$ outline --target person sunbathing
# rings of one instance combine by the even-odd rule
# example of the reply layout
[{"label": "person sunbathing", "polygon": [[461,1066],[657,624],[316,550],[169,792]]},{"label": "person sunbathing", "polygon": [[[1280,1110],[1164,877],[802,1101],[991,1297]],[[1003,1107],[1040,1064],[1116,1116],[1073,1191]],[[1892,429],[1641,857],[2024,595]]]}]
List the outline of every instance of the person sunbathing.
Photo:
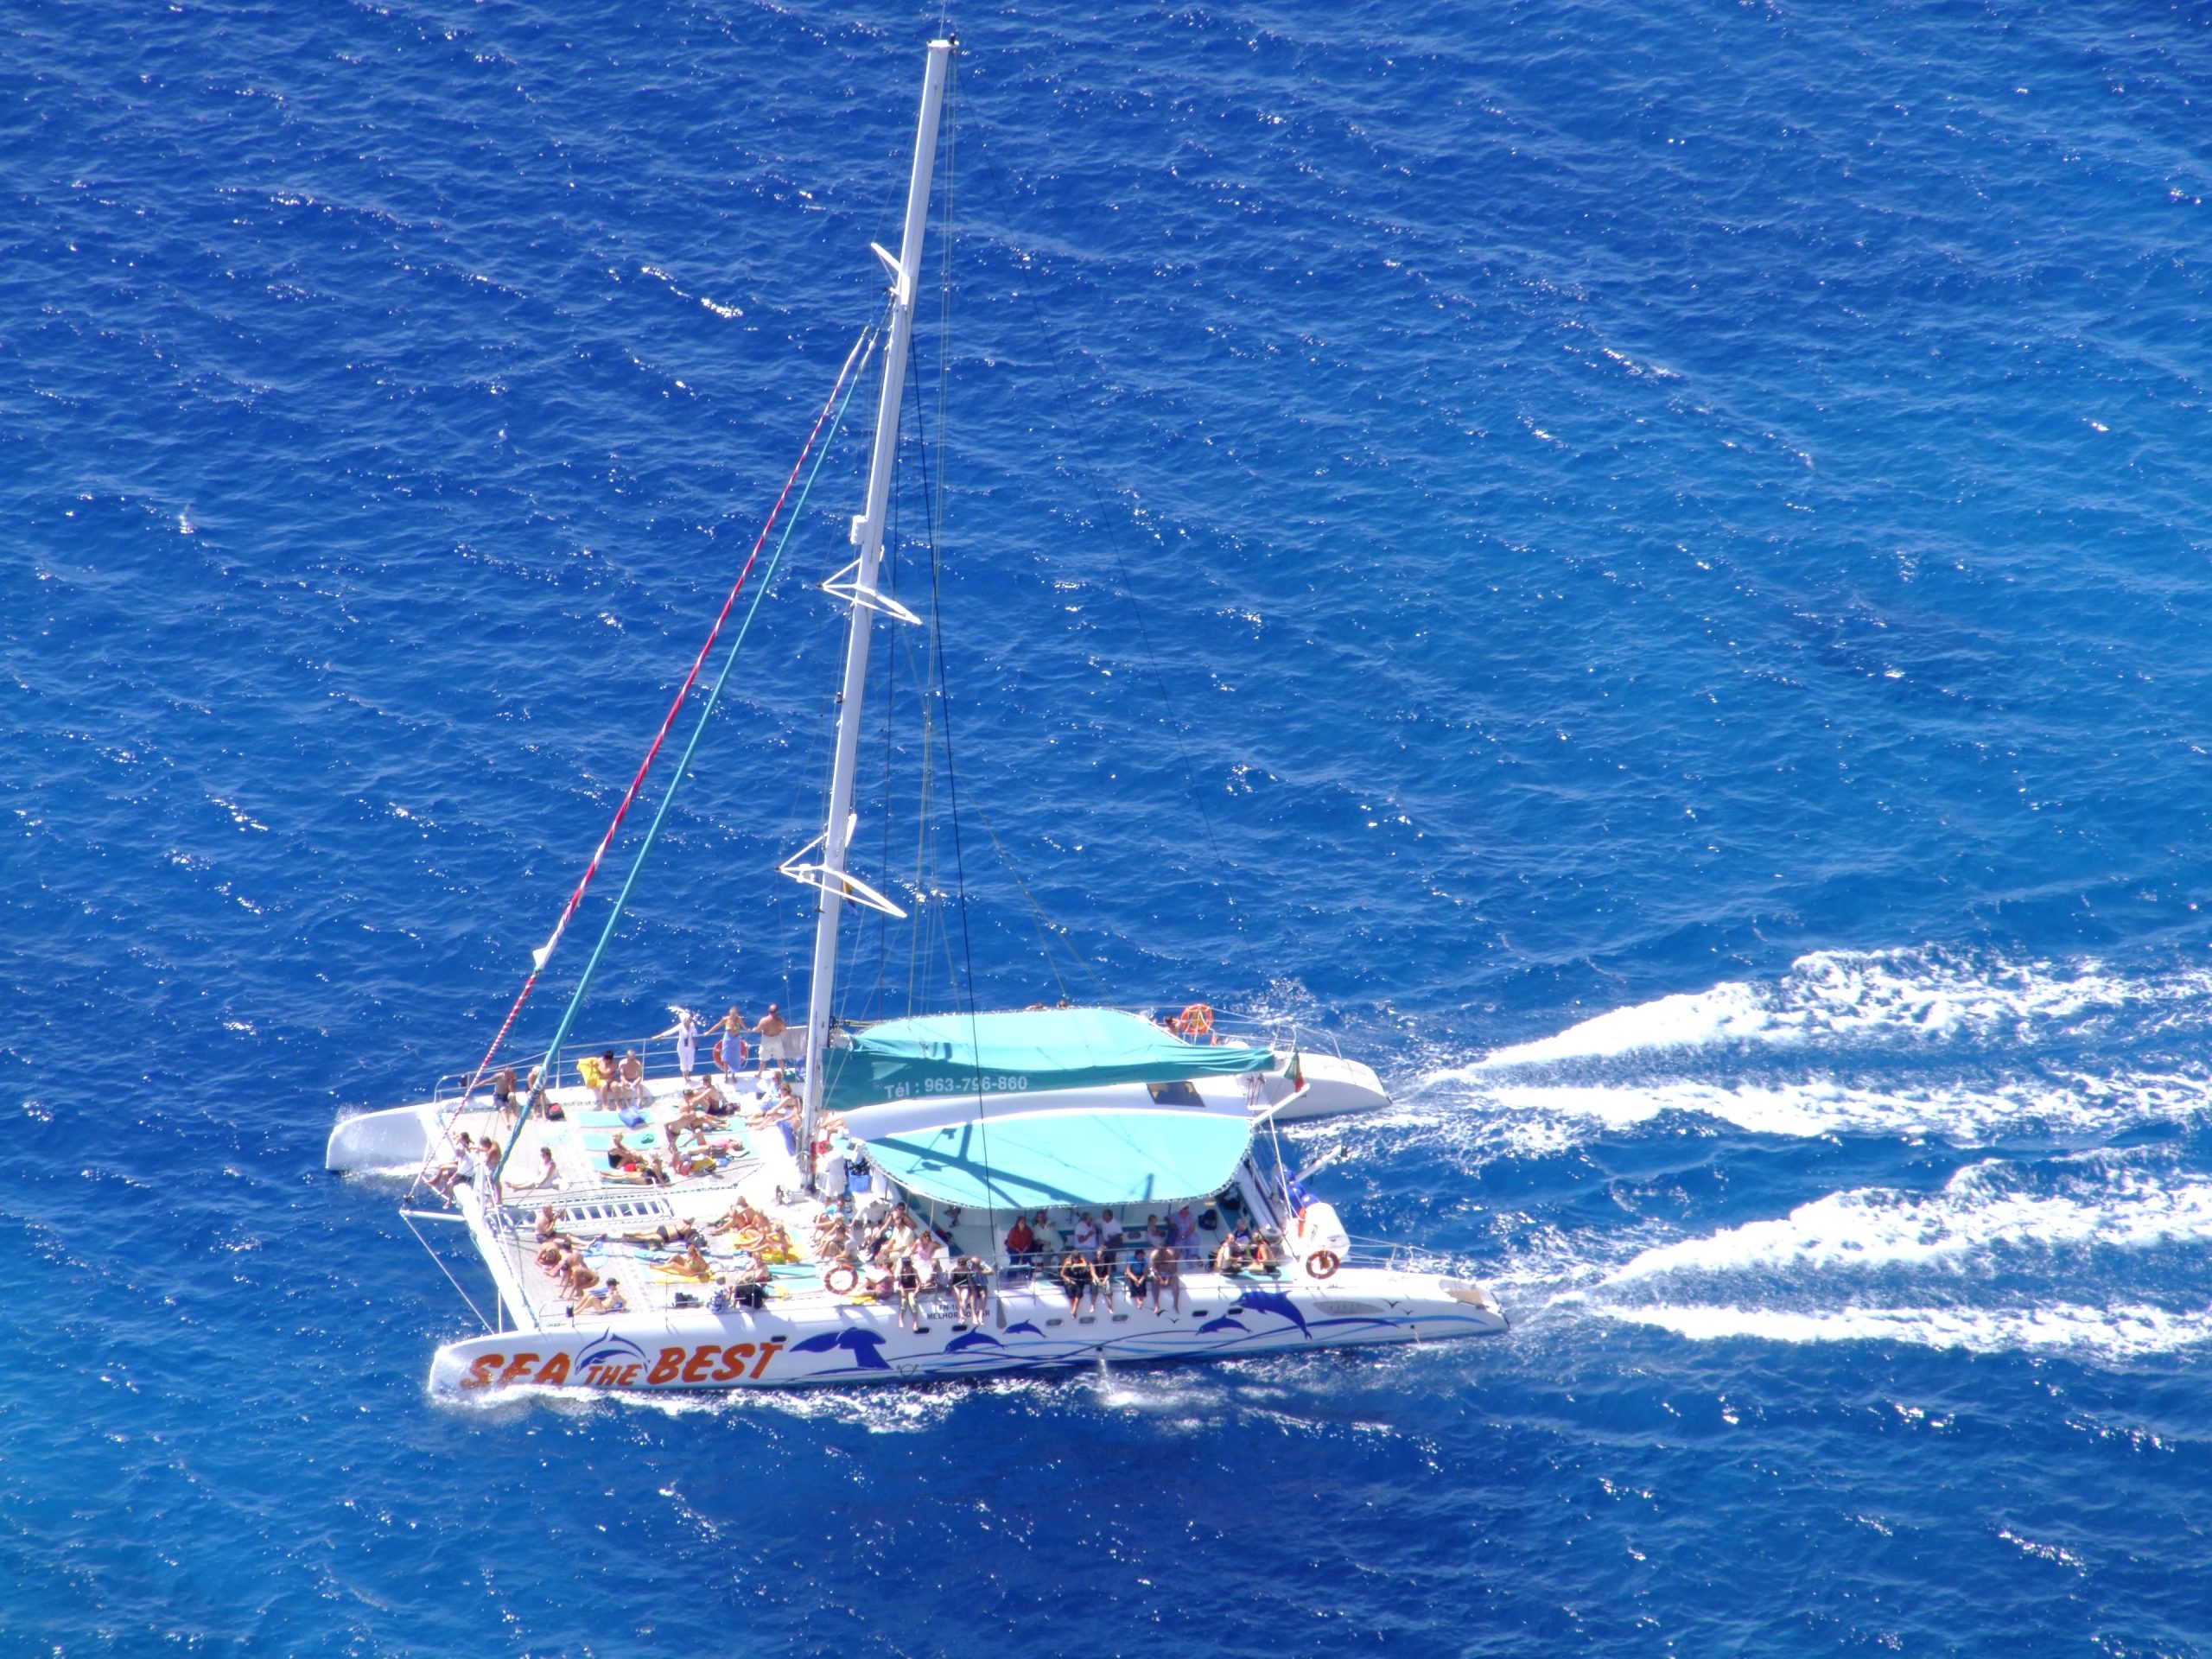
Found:
[{"label": "person sunbathing", "polygon": [[609,1279],[603,1289],[592,1291],[582,1296],[571,1310],[572,1317],[592,1315],[609,1315],[627,1312],[626,1300],[620,1290],[618,1281]]},{"label": "person sunbathing", "polygon": [[599,1236],[604,1240],[615,1240],[657,1249],[680,1249],[696,1239],[696,1230],[691,1223],[685,1221],[661,1223],[649,1230]]},{"label": "person sunbathing", "polygon": [[768,1238],[759,1252],[764,1262],[791,1264],[799,1259],[786,1227],[781,1223],[771,1224]]},{"label": "person sunbathing", "polygon": [[713,1278],[713,1269],[695,1238],[686,1241],[683,1254],[672,1261],[662,1265],[662,1271],[704,1281]]}]

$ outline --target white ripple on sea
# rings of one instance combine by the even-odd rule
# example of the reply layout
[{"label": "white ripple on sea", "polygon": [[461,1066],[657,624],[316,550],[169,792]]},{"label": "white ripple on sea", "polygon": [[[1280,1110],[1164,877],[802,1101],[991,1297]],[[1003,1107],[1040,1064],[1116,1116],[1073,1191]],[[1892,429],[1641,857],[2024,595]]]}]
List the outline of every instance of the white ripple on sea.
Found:
[{"label": "white ripple on sea", "polygon": [[2022,1251],[2089,1245],[2139,1249],[2178,1241],[2212,1242],[2212,1179],[2170,1179],[2151,1171],[2121,1168],[2074,1179],[2059,1192],[2032,1192],[2018,1166],[1993,1159],[1959,1170],[1938,1192],[1915,1193],[1885,1188],[1865,1188],[1829,1194],[1777,1218],[1749,1223],[1708,1236],[1647,1248],[1606,1277],[1607,1287],[1675,1274],[1771,1274],[1786,1270],[1914,1267],[1962,1268],[2001,1249]]},{"label": "white ripple on sea", "polygon": [[1427,1082],[1475,1082],[1510,1068],[1736,1044],[1783,1046],[1876,1039],[2011,1039],[2025,1042],[2064,1020],[2113,1010],[2212,1001],[2212,973],[2191,969],[2161,976],[2135,977],[2113,973],[2092,959],[2068,964],[1963,957],[1934,950],[1910,949],[1876,952],[1822,951],[1803,956],[1772,986],[1729,980],[1702,991],[1674,995],[1594,1016],[1552,1036],[1507,1046],[1466,1065],[1432,1073]]},{"label": "white ripple on sea", "polygon": [[[2033,1174],[1996,1159],[1967,1167],[1932,1194],[1870,1187],[1827,1195],[1780,1217],[1646,1248],[1585,1288],[1568,1288],[1553,1305],[1583,1307],[1609,1319],[1662,1328],[1693,1341],[1743,1338],[1798,1344],[1878,1340],[1989,1352],[2065,1350],[2116,1361],[2192,1346],[2212,1338],[2212,1313],[2171,1310],[2134,1297],[2097,1306],[2083,1301],[2080,1251],[2133,1250],[2212,1242],[2212,1179],[2131,1166],[2121,1157],[2088,1157],[2052,1191],[2036,1191]],[[2017,1289],[2001,1303],[1979,1306],[1959,1299],[2001,1268],[2034,1270],[2040,1264],[2060,1291],[2023,1306]],[[1852,1274],[1932,1273],[1927,1306],[1897,1306],[1894,1284],[1878,1305],[1855,1300],[1846,1287]],[[1701,1278],[1718,1294],[1712,1300],[1683,1297]],[[2078,1264],[2062,1274],[2050,1265],[2056,1255]]]},{"label": "white ripple on sea", "polygon": [[1819,1311],[1719,1306],[1612,1306],[1600,1310],[1611,1319],[1666,1330],[1695,1342],[1745,1338],[1792,1344],[1881,1341],[1987,1353],[2061,1351],[2113,1362],[2192,1348],[2212,1339],[2212,1314],[2175,1312],[2144,1303],[2100,1308],[2070,1303],[2016,1309],[1851,1307]]}]

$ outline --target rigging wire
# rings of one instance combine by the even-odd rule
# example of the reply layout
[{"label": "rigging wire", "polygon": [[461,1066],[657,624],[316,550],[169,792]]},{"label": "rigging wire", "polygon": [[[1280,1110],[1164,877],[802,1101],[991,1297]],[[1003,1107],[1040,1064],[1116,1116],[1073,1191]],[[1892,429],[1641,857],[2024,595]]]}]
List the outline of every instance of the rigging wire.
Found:
[{"label": "rigging wire", "polygon": [[[792,531],[830,450],[824,444],[808,473],[791,522],[786,525],[736,636],[708,694],[670,785],[663,796],[548,1049],[543,1071],[550,1084],[560,1049],[624,911],[631,892],[673,803],[766,594],[787,550]],[[856,341],[808,441],[810,448],[827,421],[832,440],[865,372],[881,328],[872,322]],[[494,1174],[502,1176],[537,1102],[536,1090],[516,1114],[516,1123]],[[749,557],[740,581],[751,572],[753,559]]]},{"label": "rigging wire", "polygon": [[839,378],[785,481],[708,634],[671,704],[639,767],[544,945],[533,951],[533,968],[446,1120],[447,1128],[467,1106],[553,955],[638,794],[714,645],[822,430],[823,423],[864,344],[874,349],[865,329],[840,371]]}]

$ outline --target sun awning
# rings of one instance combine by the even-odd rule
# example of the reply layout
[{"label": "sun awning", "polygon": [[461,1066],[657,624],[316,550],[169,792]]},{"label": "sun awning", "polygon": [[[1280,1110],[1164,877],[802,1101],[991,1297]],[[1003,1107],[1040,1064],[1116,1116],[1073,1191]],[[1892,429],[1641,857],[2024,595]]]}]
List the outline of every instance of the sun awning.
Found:
[{"label": "sun awning", "polygon": [[1268,1048],[1191,1044],[1136,1014],[1107,1008],[1059,1008],[921,1016],[881,1021],[856,1030],[828,1056],[826,1103],[832,1111],[925,1095],[969,1096],[1067,1090],[1106,1084],[1166,1082],[1233,1076],[1271,1069],[1276,1061]]},{"label": "sun awning", "polygon": [[1074,1205],[1153,1205],[1211,1196],[1229,1184],[1251,1140],[1251,1121],[1241,1113],[1131,1109],[1013,1113],[866,1141],[869,1161],[910,1194],[963,1207],[1006,1210]]}]

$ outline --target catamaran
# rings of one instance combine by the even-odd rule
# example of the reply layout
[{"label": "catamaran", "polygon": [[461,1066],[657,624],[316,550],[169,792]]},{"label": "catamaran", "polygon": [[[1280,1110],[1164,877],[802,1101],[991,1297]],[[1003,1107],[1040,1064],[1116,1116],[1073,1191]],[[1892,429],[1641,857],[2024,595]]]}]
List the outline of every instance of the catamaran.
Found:
[{"label": "catamaran", "polygon": [[[433,1393],[713,1389],[911,1381],[1459,1338],[1503,1332],[1507,1319],[1480,1281],[1416,1249],[1354,1239],[1285,1156],[1278,1125],[1386,1104],[1376,1074],[1286,1023],[1240,1023],[1198,1001],[1161,1019],[1132,1007],[1063,1006],[833,1020],[841,932],[850,906],[904,919],[906,909],[847,868],[874,622],[921,620],[878,584],[951,41],[930,42],[899,254],[873,247],[889,279],[883,314],[856,341],[814,431],[830,429],[880,355],[880,391],[862,510],[852,521],[853,562],[819,586],[850,608],[823,833],[779,868],[811,891],[816,922],[805,1025],[766,1033],[779,1065],[742,1073],[743,1033],[725,1030],[721,1071],[698,1066],[699,1021],[681,1010],[672,1032],[570,1058],[569,1026],[614,928],[611,916],[550,1045],[502,1062],[506,1033],[553,953],[769,537],[765,529],[638,775],[485,1058],[417,1103],[342,1119],[327,1143],[331,1170],[412,1172],[403,1217],[465,1233],[490,1277],[490,1312],[462,1289],[483,1330],[438,1346],[429,1375]],[[690,741],[696,749],[722,682],[715,680]],[[644,837],[649,850],[675,785]]]}]

